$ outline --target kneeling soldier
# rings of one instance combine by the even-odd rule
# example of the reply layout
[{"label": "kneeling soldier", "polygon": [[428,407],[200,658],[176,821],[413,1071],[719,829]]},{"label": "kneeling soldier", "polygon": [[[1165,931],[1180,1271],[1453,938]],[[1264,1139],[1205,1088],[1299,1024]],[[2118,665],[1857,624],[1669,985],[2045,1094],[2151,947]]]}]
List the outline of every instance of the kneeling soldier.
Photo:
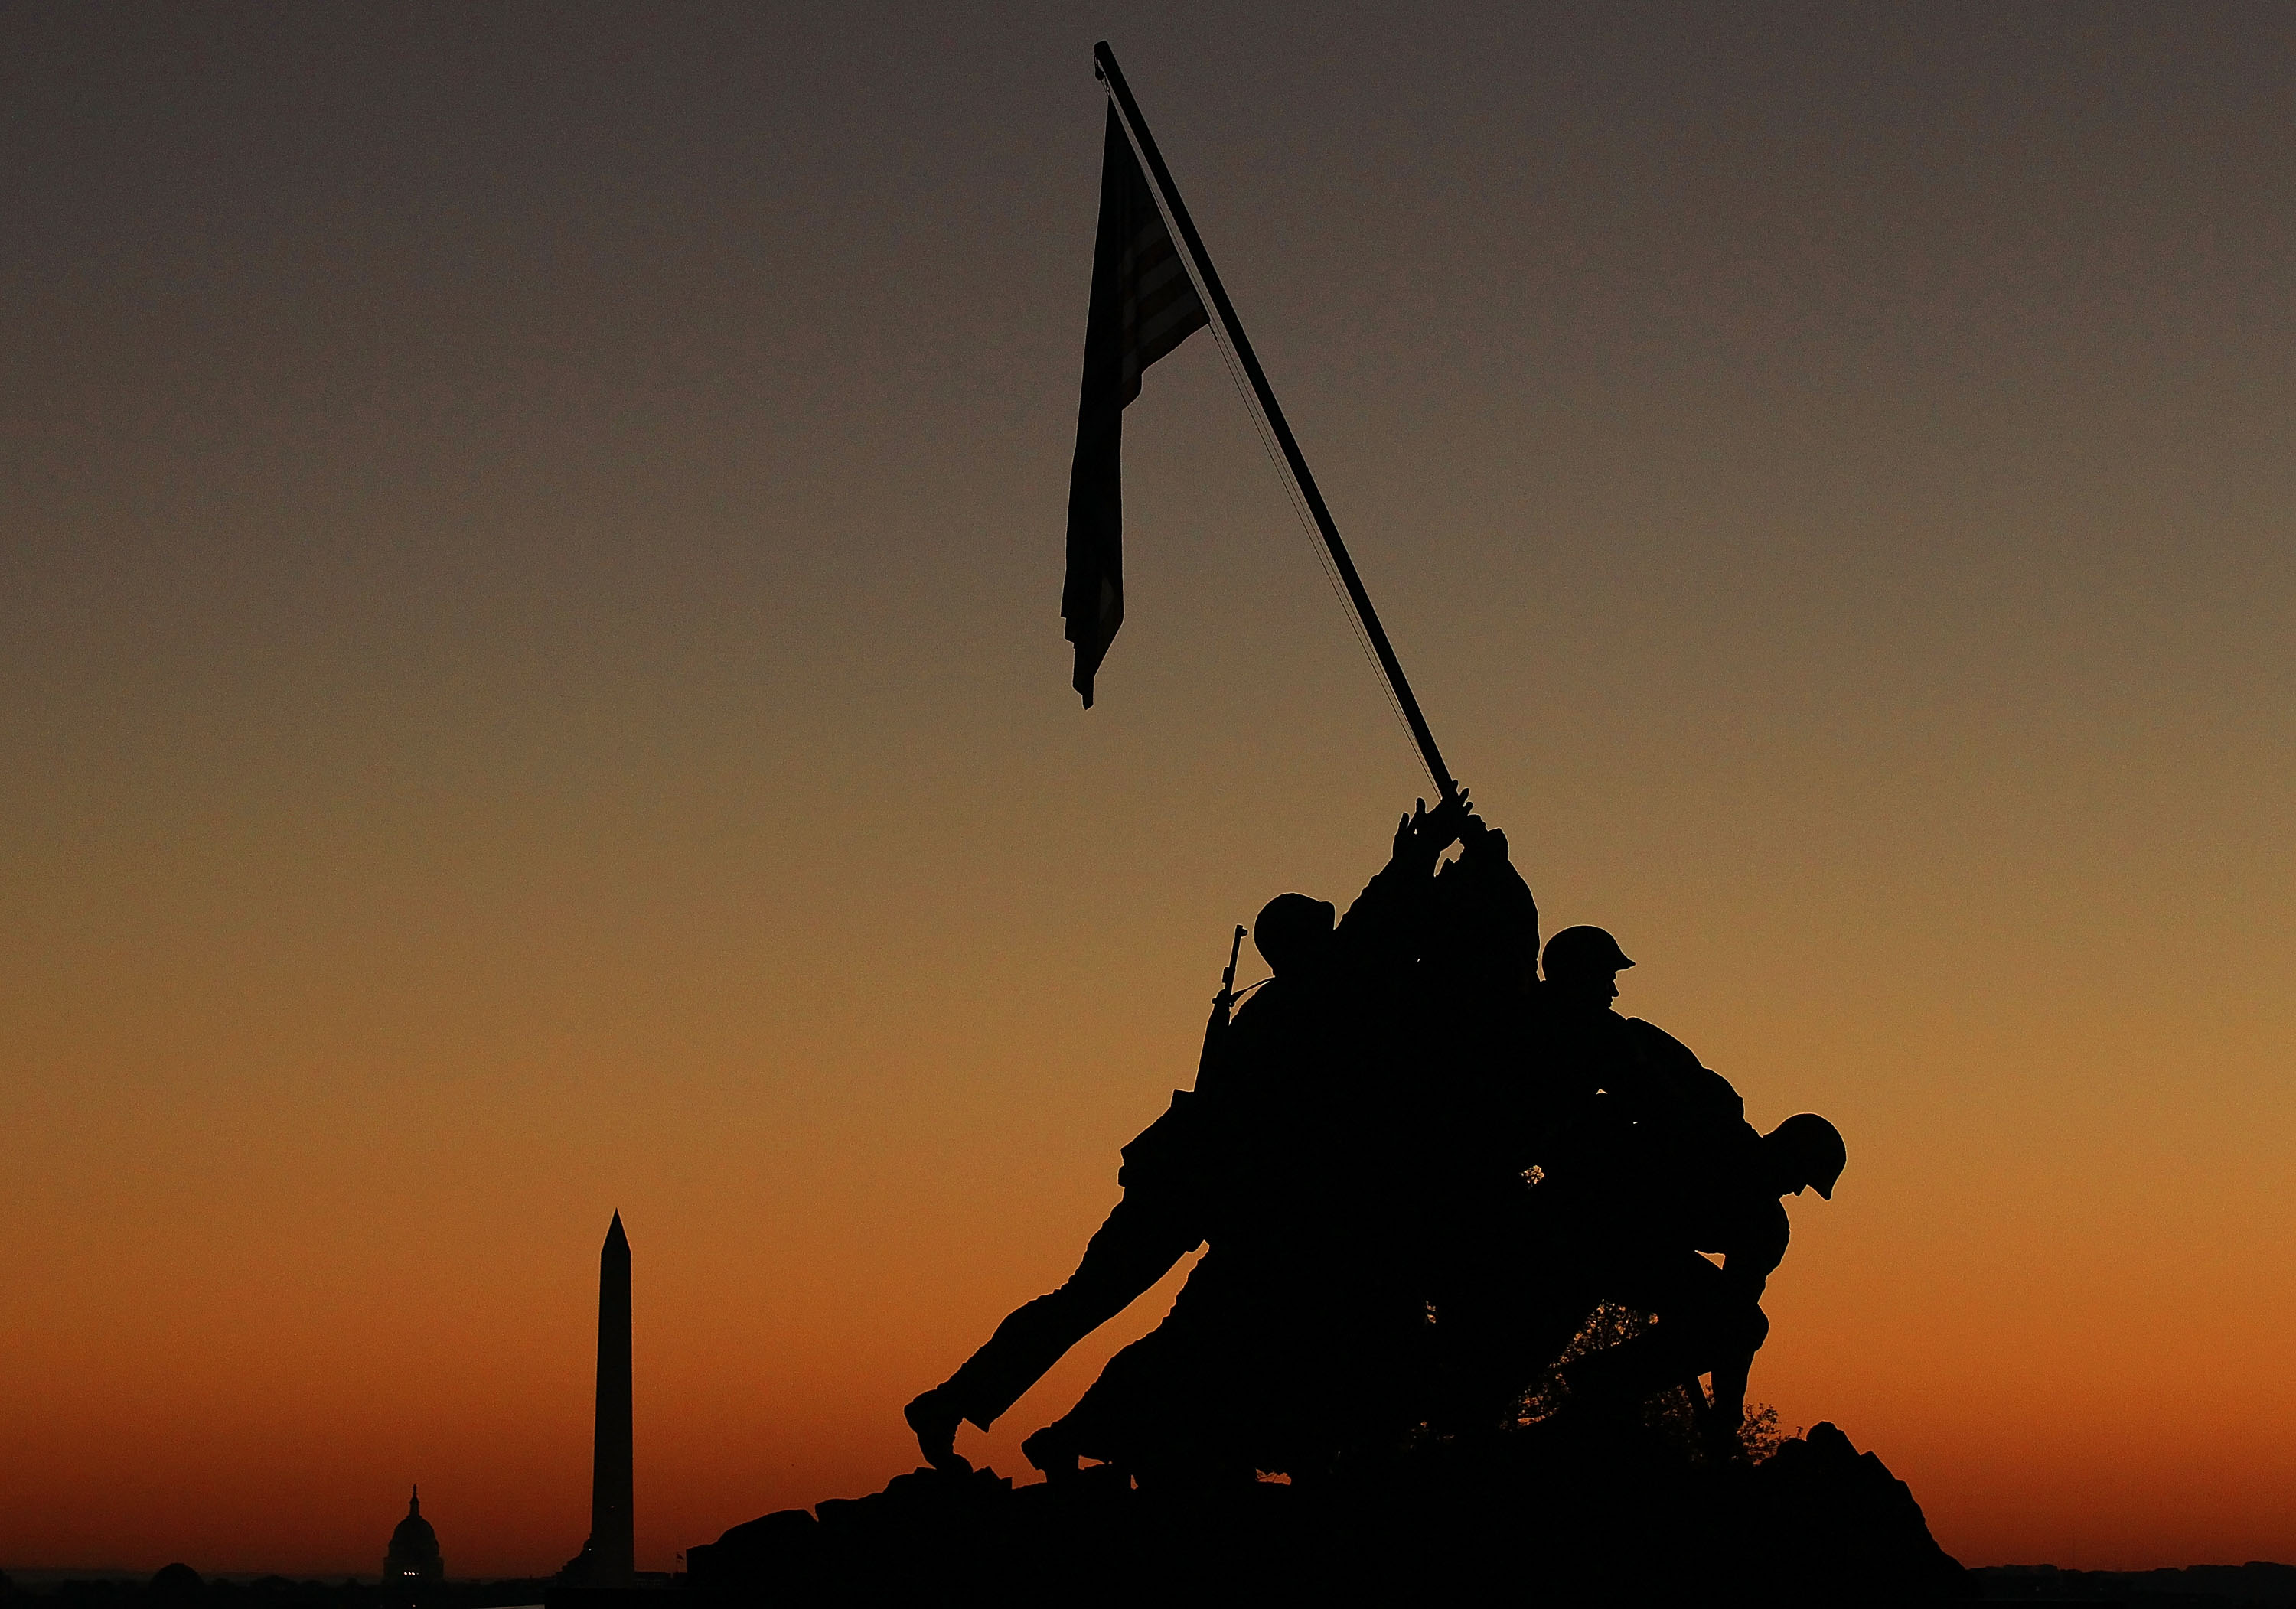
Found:
[{"label": "kneeling soldier", "polygon": [[[1603,1295],[1658,1317],[1650,1329],[1632,1341],[1590,1355],[1564,1371],[1573,1399],[1620,1406],[1711,1372],[1713,1402],[1704,1418],[1712,1449],[1722,1456],[1737,1450],[1751,1363],[1769,1331],[1759,1301],[1787,1246],[1791,1228],[1781,1197],[1811,1188],[1829,1201],[1847,1157],[1836,1127],[1821,1116],[1804,1113],[1760,1137],[1746,1127],[1741,1139],[1711,1147],[1697,1158],[1673,1156],[1667,1175],[1635,1179],[1636,1193],[1594,1246],[1593,1282]],[[1725,1260],[1718,1269],[1700,1252],[1719,1253]]]}]

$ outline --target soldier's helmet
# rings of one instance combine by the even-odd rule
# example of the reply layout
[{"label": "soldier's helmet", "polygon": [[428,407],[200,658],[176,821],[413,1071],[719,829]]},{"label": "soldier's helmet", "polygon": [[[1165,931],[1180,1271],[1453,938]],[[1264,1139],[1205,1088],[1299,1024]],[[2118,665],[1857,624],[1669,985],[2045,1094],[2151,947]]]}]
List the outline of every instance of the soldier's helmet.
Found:
[{"label": "soldier's helmet", "polygon": [[1577,926],[1557,932],[1547,941],[1543,956],[1543,974],[1548,981],[1584,978],[1601,974],[1613,974],[1635,965],[1607,930],[1594,926]]},{"label": "soldier's helmet", "polygon": [[1304,963],[1312,964],[1315,954],[1329,942],[1335,927],[1336,911],[1333,904],[1296,893],[1285,893],[1269,901],[1256,917],[1251,934],[1256,949],[1278,975]]},{"label": "soldier's helmet", "polygon": [[1846,1164],[1846,1145],[1836,1126],[1821,1115],[1802,1113],[1789,1118],[1765,1139],[1785,1152],[1787,1167],[1797,1180],[1805,1180],[1824,1199],[1830,1200],[1835,1185]]}]

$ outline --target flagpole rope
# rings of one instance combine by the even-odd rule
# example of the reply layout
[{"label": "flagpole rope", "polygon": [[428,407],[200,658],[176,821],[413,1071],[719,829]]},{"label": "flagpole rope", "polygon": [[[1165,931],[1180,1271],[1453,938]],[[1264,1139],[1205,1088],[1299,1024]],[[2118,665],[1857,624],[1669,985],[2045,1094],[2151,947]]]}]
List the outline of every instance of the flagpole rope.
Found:
[{"label": "flagpole rope", "polygon": [[1312,551],[1367,666],[1371,668],[1398,729],[1416,759],[1416,743],[1399,703],[1386,680],[1371,641],[1356,614],[1305,504],[1304,498],[1296,486],[1226,339],[1214,326],[1215,338],[1229,375],[1267,458],[1276,471],[1300,530]]},{"label": "flagpole rope", "polygon": [[[1421,752],[1414,734],[1309,511],[1304,494],[1279,449],[1272,429],[1242,369],[1220,318],[1207,321],[1233,385],[1307,540],[1396,723],[1415,758]],[[1208,286],[1159,187],[1152,184],[1149,191],[1178,249],[1179,259],[1207,307],[1214,304]],[[1136,156],[1142,156],[1137,135],[1122,116],[1117,118]]]}]

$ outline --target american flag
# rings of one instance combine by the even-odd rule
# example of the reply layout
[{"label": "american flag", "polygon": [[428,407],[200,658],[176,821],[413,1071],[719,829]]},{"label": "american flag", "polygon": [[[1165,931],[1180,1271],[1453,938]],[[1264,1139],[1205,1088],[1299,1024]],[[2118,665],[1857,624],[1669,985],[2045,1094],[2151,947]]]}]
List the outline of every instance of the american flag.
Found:
[{"label": "american flag", "polygon": [[1120,449],[1122,411],[1140,392],[1142,372],[1210,321],[1112,105],[1109,108],[1098,226],[1086,342],[1078,436],[1071,475],[1062,610],[1075,653],[1074,685],[1086,708],[1092,706],[1094,677],[1122,621]]}]

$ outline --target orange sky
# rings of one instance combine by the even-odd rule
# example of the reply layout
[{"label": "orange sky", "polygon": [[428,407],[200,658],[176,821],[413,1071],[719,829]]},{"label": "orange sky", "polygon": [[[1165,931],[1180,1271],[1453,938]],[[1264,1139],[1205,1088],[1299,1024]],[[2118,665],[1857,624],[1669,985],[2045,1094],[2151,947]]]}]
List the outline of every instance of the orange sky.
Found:
[{"label": "orange sky", "polygon": [[[698,7],[642,20],[543,12],[10,12],[0,24],[9,249],[0,270],[0,1200],[12,1249],[0,1299],[0,1565],[373,1572],[414,1480],[456,1575],[553,1569],[586,1531],[594,1254],[617,1207],[635,1247],[641,1565],[772,1508],[871,1490],[914,1461],[898,1407],[1066,1270],[1114,1197],[1115,1152],[1187,1077],[1228,927],[1286,887],[1345,899],[1423,782],[1206,340],[1158,366],[1128,421],[1128,616],[1089,715],[1075,708],[1055,606],[1101,117],[1086,51],[1106,34],[1122,55],[1456,770],[1512,840],[1553,927],[1601,921],[1640,960],[1624,998],[1736,1081],[1758,1122],[1822,1109],[1852,1155],[1834,1203],[1800,1200],[1753,1394],[1881,1452],[1963,1561],[2129,1566],[2296,1557],[2292,1046],[2292,292],[2291,37],[2268,9],[1991,7],[1414,14],[1004,8],[935,25],[902,12]],[[1002,1469],[1162,1299],[1148,1299],[966,1450]]]}]

